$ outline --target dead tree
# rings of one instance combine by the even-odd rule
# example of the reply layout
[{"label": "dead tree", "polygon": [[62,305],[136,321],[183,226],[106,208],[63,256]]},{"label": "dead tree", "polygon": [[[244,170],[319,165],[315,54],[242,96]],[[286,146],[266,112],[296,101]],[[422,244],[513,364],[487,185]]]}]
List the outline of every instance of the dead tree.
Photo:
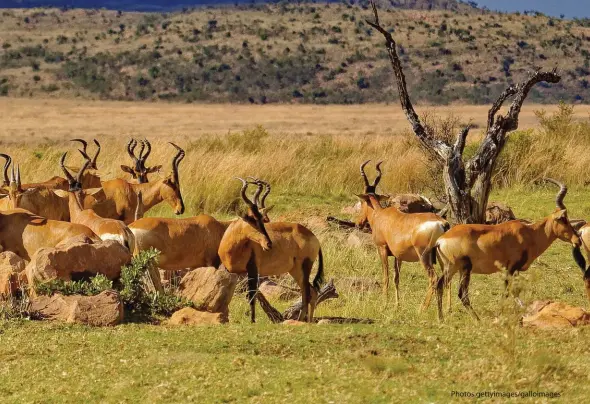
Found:
[{"label": "dead tree", "polygon": [[[390,32],[381,26],[375,0],[370,0],[375,20],[366,22],[383,35],[395,78],[402,108],[419,142],[432,158],[443,166],[443,181],[454,222],[459,223],[483,223],[485,219],[485,212],[491,188],[491,177],[499,155],[505,144],[507,134],[517,129],[519,116],[522,105],[532,87],[539,82],[558,83],[561,78],[555,71],[549,72],[536,71],[530,74],[526,81],[509,87],[499,97],[488,112],[487,128],[484,138],[475,155],[466,162],[462,156],[470,126],[465,127],[457,136],[454,144],[438,138],[435,133],[424,125],[415,111],[409,96],[404,73],[397,52],[396,43]],[[498,111],[509,97],[514,97],[506,115],[498,115]]]}]

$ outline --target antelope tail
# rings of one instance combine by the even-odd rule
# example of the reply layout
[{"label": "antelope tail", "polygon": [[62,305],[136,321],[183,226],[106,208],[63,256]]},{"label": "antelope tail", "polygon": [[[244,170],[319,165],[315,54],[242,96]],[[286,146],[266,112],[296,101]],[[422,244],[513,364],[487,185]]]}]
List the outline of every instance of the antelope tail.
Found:
[{"label": "antelope tail", "polygon": [[321,247],[319,251],[318,262],[318,270],[315,277],[313,281],[313,287],[317,290],[319,291],[322,285],[325,281],[324,280],[324,271],[323,254],[321,249]]},{"label": "antelope tail", "polygon": [[426,249],[423,253],[422,256],[422,262],[428,267],[433,267],[437,262],[437,257],[438,243],[431,248]]}]

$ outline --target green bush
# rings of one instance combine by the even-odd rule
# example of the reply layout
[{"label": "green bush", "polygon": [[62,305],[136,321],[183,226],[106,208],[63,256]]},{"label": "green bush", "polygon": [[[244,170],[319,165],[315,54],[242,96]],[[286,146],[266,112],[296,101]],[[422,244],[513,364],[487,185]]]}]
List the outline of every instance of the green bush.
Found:
[{"label": "green bush", "polygon": [[59,293],[63,295],[77,295],[91,296],[96,295],[106,290],[113,288],[113,283],[105,276],[101,274],[98,274],[87,281],[82,280],[78,281],[64,281],[58,279],[35,285],[36,292],[40,295],[45,295],[49,296],[55,293]]}]

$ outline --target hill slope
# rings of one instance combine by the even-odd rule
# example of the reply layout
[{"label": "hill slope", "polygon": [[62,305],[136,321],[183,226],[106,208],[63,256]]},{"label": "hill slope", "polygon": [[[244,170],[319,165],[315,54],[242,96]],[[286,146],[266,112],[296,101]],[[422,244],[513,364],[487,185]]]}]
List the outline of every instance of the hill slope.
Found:
[{"label": "hill slope", "polygon": [[[151,13],[131,13],[101,10],[60,10],[54,9],[2,10],[0,20],[0,95],[29,96],[77,97],[128,100],[159,100],[221,102],[257,102],[358,103],[392,101],[395,95],[394,83],[382,38],[363,21],[371,14],[366,8],[336,4],[284,4],[211,8],[169,14]],[[412,93],[417,100],[437,104],[459,101],[466,103],[488,103],[509,83],[522,78],[527,71],[539,66],[546,68],[559,67],[563,74],[563,83],[550,87],[537,87],[531,94],[532,101],[552,103],[562,99],[568,102],[590,102],[590,29],[574,22],[548,18],[544,16],[500,14],[471,9],[467,11],[382,10],[382,19],[394,32]]]}]

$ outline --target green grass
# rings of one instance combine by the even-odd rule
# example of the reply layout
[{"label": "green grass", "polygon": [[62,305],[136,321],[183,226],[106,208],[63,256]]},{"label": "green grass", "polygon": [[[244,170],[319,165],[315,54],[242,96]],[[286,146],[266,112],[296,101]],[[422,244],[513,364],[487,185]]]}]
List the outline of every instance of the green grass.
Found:
[{"label": "green grass", "polygon": [[[559,392],[565,402],[584,402],[589,392],[590,347],[583,342],[590,337],[590,329],[547,331],[524,329],[517,325],[518,310],[502,301],[503,275],[473,276],[470,290],[473,305],[483,319],[476,324],[462,308],[456,296],[456,282],[453,286],[453,310],[443,324],[438,324],[434,305],[424,315],[417,312],[427,285],[423,270],[416,264],[403,264],[401,279],[401,309],[394,309],[392,296],[388,301],[378,289],[366,292],[338,286],[338,279],[354,276],[381,279],[380,265],[374,248],[368,243],[361,247],[348,247],[347,235],[316,224],[313,228],[322,241],[325,254],[327,276],[336,278],[340,298],[323,303],[315,313],[319,316],[369,317],[377,322],[372,325],[314,325],[295,327],[271,324],[259,308],[257,325],[248,324],[246,298],[236,294],[230,308],[230,324],[216,327],[176,327],[128,324],[109,329],[25,321],[0,323],[0,397],[7,402],[324,402],[344,403],[371,402],[456,402],[473,400],[452,398],[451,391],[529,391]],[[538,299],[554,299],[575,305],[587,306],[579,269],[575,267],[568,244],[556,242],[528,271],[518,277],[526,304]],[[555,189],[523,188],[495,192],[491,199],[506,201],[519,217],[537,219],[553,211]],[[304,221],[311,211],[316,216],[336,213],[347,203],[331,196],[314,198],[312,207],[287,214],[288,209],[300,205],[299,198],[277,195],[278,207],[272,219],[285,216]],[[573,188],[565,199],[573,217],[588,217],[590,203],[583,188]],[[524,402],[544,402],[550,400],[528,399]],[[288,303],[273,302],[281,309]]]}]

